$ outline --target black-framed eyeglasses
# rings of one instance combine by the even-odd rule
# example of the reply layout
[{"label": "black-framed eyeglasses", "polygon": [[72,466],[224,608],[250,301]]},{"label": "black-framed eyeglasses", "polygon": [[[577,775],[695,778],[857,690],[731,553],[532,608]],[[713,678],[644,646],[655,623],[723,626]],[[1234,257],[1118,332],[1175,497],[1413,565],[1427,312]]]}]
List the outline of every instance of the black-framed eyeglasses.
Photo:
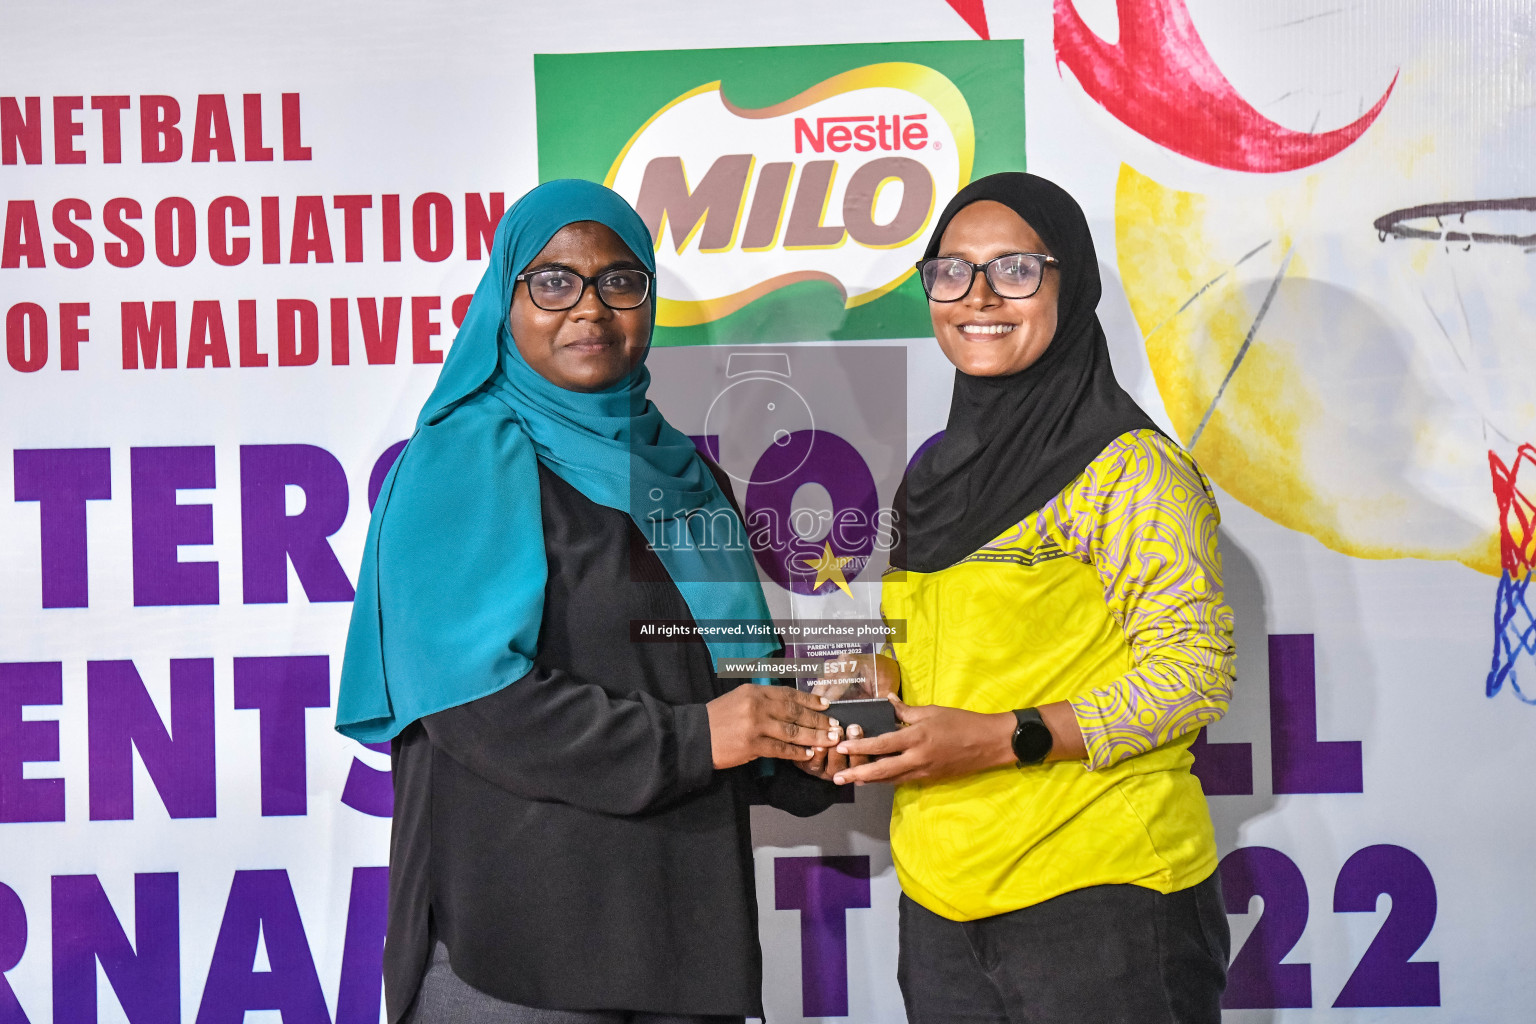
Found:
[{"label": "black-framed eyeglasses", "polygon": [[601,301],[611,309],[624,310],[636,308],[645,302],[649,294],[653,275],[644,270],[627,268],[612,269],[591,277],[585,277],[567,269],[550,268],[516,275],[514,281],[525,282],[529,297],[538,308],[548,311],[564,311],[577,305],[588,286],[594,286]]},{"label": "black-framed eyeglasses", "polygon": [[934,302],[954,302],[965,298],[970,293],[976,271],[983,271],[991,288],[1000,298],[1021,299],[1032,297],[1040,288],[1046,265],[1061,265],[1059,260],[1047,254],[1035,253],[1009,253],[979,264],[953,257],[940,257],[921,260],[916,264],[925,294]]}]

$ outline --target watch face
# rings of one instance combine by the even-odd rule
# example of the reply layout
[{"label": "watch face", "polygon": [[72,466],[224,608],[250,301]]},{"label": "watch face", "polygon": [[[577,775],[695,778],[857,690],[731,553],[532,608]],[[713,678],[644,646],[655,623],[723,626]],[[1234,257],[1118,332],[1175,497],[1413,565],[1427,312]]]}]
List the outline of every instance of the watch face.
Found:
[{"label": "watch face", "polygon": [[1013,735],[1013,748],[1016,759],[1022,764],[1038,764],[1048,755],[1053,745],[1053,738],[1048,727],[1036,717],[1022,720]]}]

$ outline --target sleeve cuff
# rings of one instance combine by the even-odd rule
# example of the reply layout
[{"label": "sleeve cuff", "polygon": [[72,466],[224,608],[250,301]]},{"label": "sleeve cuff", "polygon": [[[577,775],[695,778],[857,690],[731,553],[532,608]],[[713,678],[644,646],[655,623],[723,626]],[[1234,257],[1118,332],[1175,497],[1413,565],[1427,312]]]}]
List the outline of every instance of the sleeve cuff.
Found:
[{"label": "sleeve cuff", "polygon": [[679,782],[682,792],[691,792],[704,788],[711,780],[714,772],[712,747],[707,708],[705,704],[688,704],[674,708],[677,747]]},{"label": "sleeve cuff", "polygon": [[1069,703],[1084,741],[1087,756],[1082,763],[1085,770],[1098,771],[1111,766],[1110,753],[1105,742],[1104,723],[1101,710],[1085,697],[1072,698]]}]

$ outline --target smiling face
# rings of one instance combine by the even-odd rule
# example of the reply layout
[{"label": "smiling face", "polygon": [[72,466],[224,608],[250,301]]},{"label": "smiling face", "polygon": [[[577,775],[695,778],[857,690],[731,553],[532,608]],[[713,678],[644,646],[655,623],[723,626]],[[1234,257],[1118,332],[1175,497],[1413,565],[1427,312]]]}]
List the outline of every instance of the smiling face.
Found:
[{"label": "smiling face", "polygon": [[[594,286],[587,285],[575,307],[554,312],[539,308],[529,298],[526,280],[515,284],[508,321],[519,352],[530,367],[559,387],[582,392],[599,391],[618,382],[643,359],[650,338],[652,297],[635,309],[613,310],[601,301]],[[582,221],[563,226],[522,272],[564,268],[587,278],[615,269],[645,269],[610,227],[594,222]]]},{"label": "smiling face", "polygon": [[[930,302],[930,311],[937,341],[947,358],[961,371],[972,376],[1000,376],[1020,372],[1036,362],[1047,349],[1056,331],[1060,271],[1048,265],[1037,293],[1025,299],[1003,299],[993,291],[984,274],[978,271],[965,298],[950,303]],[[1034,229],[1009,207],[991,200],[981,200],[965,206],[946,226],[937,256],[960,258],[978,264],[1009,253],[1050,253]]]}]

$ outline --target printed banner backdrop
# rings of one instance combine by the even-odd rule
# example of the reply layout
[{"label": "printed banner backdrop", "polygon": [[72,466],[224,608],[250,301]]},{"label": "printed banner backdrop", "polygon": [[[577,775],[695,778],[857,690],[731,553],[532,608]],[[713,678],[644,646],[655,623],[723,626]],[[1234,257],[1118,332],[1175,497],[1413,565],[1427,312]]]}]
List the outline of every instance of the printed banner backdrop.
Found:
[{"label": "printed banner backdrop", "polygon": [[[377,1022],[390,802],[388,758],[330,730],[343,640],[371,501],[448,349],[503,209],[540,180],[569,174],[608,182],[635,203],[657,238],[661,324],[650,361],[659,405],[732,473],[742,506],[772,526],[753,540],[775,612],[836,617],[847,595],[806,565],[828,551],[857,595],[883,568],[879,524],[907,462],[944,424],[951,380],[910,271],[938,209],[968,179],[1023,166],[1064,183],[1089,212],[1105,283],[1102,316],[1121,381],[1197,457],[1218,488],[1228,594],[1237,611],[1238,679],[1231,711],[1196,748],[1215,819],[1235,952],[1224,1016],[1233,1021],[1525,1021],[1536,990],[1519,966],[1536,939],[1536,897],[1523,868],[1535,848],[1536,622],[1526,593],[1536,555],[1534,289],[1536,24],[1527,4],[1031,0],[626,4],[603,0],[540,11],[474,2],[365,8],[316,0],[249,7],[20,2],[0,13],[0,303],[6,339],[0,398],[0,1021]],[[900,1023],[888,791],[868,786],[814,820],[753,809],[768,1019]]]}]

